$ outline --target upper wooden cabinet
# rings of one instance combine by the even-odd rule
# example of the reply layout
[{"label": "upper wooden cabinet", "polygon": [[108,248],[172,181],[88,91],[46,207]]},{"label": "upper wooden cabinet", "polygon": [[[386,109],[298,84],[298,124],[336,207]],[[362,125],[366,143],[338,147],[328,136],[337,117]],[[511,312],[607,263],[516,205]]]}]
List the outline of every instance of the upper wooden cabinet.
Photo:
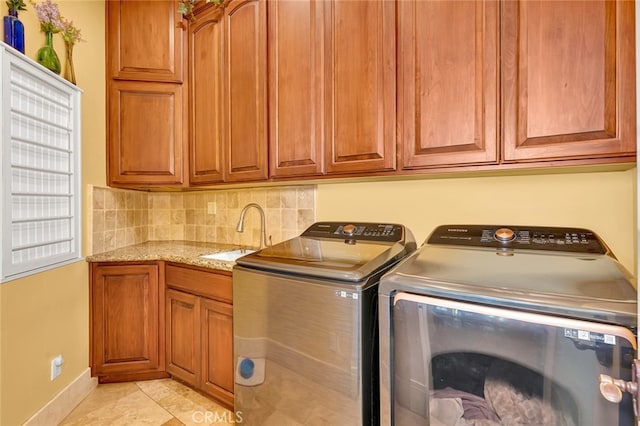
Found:
[{"label": "upper wooden cabinet", "polygon": [[113,80],[108,85],[108,155],[107,160],[109,183],[114,186],[181,186],[184,182],[184,166],[186,153],[184,121],[185,109],[182,84]]},{"label": "upper wooden cabinet", "polygon": [[189,29],[189,54],[190,116],[189,120],[190,156],[190,183],[196,185],[232,182],[265,180],[268,176],[267,103],[267,81],[266,2],[255,0],[234,0],[221,7],[217,6],[203,7],[197,10]]},{"label": "upper wooden cabinet", "polygon": [[324,45],[326,53],[323,63],[326,95],[324,120],[326,136],[325,165],[328,174],[394,170],[396,163],[396,2],[385,0],[356,1],[348,0],[324,0]]},{"label": "upper wooden cabinet", "polygon": [[502,163],[507,169],[512,163],[557,160],[591,160],[606,162],[615,157],[626,157],[632,162],[635,149],[635,78],[633,30],[633,1],[486,1],[426,2],[417,0],[398,2],[399,63],[398,68],[400,144],[403,148],[402,169]]},{"label": "upper wooden cabinet", "polygon": [[499,4],[495,1],[438,1],[404,0],[398,2],[399,49],[398,56],[398,121],[400,140],[402,147],[402,169],[473,164],[498,163],[498,145],[499,107],[498,100],[499,78],[498,68],[499,52]]},{"label": "upper wooden cabinet", "polygon": [[502,6],[502,56],[501,65],[502,81],[503,125],[502,130],[504,160],[508,162],[625,156],[633,155],[636,148],[635,84],[634,1],[585,0],[581,1],[503,1]]},{"label": "upper wooden cabinet", "polygon": [[145,80],[182,82],[184,65],[183,50],[184,29],[182,17],[177,11],[177,2],[170,0],[110,0],[106,2],[106,14],[108,73],[110,78],[130,80]]},{"label": "upper wooden cabinet", "polygon": [[[323,138],[324,90],[322,21],[323,11],[322,2],[292,1],[256,1],[236,0],[219,7],[215,6],[198,9],[189,30],[190,130],[190,183],[196,185],[295,176],[319,175],[323,170]],[[270,68],[267,74],[267,54]]]},{"label": "upper wooden cabinet", "polygon": [[109,0],[107,4],[108,136],[108,184],[126,187],[177,187],[299,178],[413,174],[452,169],[495,170],[553,165],[599,164],[635,161],[636,137],[634,2],[623,0],[500,1],[496,0],[425,1],[421,0],[227,0],[221,5],[199,4],[193,22],[179,19],[176,1]]},{"label": "upper wooden cabinet", "polygon": [[395,2],[382,0],[369,1],[333,0],[324,1],[310,0],[306,1],[269,1],[268,18],[270,176],[274,178],[300,176],[388,171],[395,169],[396,129],[395,107],[396,97],[395,62],[396,51],[395,20]]},{"label": "upper wooden cabinet", "polygon": [[224,49],[223,8],[213,6],[199,10],[194,21],[189,26],[189,148],[189,184],[209,184],[222,182],[224,178],[223,139],[223,79]]},{"label": "upper wooden cabinet", "polygon": [[177,2],[172,0],[149,1],[131,0],[111,0],[106,2],[107,56],[107,179],[110,186],[139,188],[156,187],[181,187],[187,184],[187,96],[183,81],[185,58],[183,51],[185,36],[181,15],[177,13]]},{"label": "upper wooden cabinet", "polygon": [[322,1],[268,1],[269,106],[269,134],[270,176],[275,178],[293,176],[310,176],[323,174],[324,169],[323,153],[325,141],[323,123],[325,100],[325,49],[323,49],[324,10]]},{"label": "upper wooden cabinet", "polygon": [[268,179],[267,138],[267,89],[266,0],[232,0],[224,7],[224,59],[223,66],[224,120],[223,129],[225,166],[224,171],[224,181],[231,182]]}]

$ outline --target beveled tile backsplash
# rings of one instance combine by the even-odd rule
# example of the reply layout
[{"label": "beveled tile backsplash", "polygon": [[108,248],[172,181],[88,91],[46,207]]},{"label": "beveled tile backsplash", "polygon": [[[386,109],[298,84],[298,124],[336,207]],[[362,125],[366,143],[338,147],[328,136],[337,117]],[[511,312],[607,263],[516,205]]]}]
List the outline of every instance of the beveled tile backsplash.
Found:
[{"label": "beveled tile backsplash", "polygon": [[[244,233],[237,233],[236,228],[241,210],[247,203],[257,203],[265,210],[267,238],[276,243],[298,235],[315,221],[316,185],[293,186],[189,192],[147,192],[99,187],[91,187],[92,211],[92,254],[99,253],[150,240],[180,240],[222,243],[258,247],[260,239],[260,217],[257,209],[250,209],[246,212]],[[216,210],[214,214],[209,213],[209,208]]]}]

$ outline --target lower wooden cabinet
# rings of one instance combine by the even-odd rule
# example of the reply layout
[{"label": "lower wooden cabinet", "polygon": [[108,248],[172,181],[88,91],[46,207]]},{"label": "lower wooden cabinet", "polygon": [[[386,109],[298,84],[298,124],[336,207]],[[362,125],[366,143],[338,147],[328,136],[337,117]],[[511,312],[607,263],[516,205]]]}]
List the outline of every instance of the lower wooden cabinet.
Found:
[{"label": "lower wooden cabinet", "polygon": [[201,379],[200,388],[207,393],[222,401],[231,408],[233,407],[234,375],[232,305],[200,297],[201,357]]},{"label": "lower wooden cabinet", "polygon": [[100,382],[143,380],[172,376],[207,394],[227,408],[233,409],[234,395],[232,296],[232,280],[230,272],[215,272],[201,268],[161,262],[135,263],[92,263],[90,269],[90,300],[91,364],[92,376],[98,376]]},{"label": "lower wooden cabinet", "polygon": [[166,270],[166,359],[166,371],[174,377],[207,394],[229,409],[233,409],[233,387],[234,383],[233,366],[233,331],[231,294],[232,284],[231,275],[222,274],[176,265],[167,265]]},{"label": "lower wooden cabinet", "polygon": [[199,297],[179,291],[168,289],[166,293],[166,301],[165,305],[167,322],[166,333],[167,344],[166,357],[166,367],[168,372],[175,377],[193,386],[197,386],[199,381],[200,363],[200,335],[199,331],[200,309]]},{"label": "lower wooden cabinet", "polygon": [[164,329],[164,283],[160,265],[154,262],[145,264],[93,263],[90,269],[90,302],[91,364],[92,375],[97,376],[100,382],[139,380],[168,377],[165,371],[165,356],[164,333],[159,332]]}]

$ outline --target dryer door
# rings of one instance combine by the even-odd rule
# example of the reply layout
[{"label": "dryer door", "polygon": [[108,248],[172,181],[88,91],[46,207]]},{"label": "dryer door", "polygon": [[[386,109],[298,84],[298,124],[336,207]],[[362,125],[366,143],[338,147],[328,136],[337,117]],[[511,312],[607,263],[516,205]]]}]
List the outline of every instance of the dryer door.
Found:
[{"label": "dryer door", "polygon": [[493,420],[497,424],[576,425],[635,425],[632,396],[624,394],[619,405],[608,401],[600,393],[600,376],[605,375],[627,381],[631,380],[636,341],[632,332],[623,327],[455,301],[406,293],[397,293],[393,299],[391,352],[392,366],[392,416],[394,425],[455,424],[461,417],[466,420],[481,419]]}]

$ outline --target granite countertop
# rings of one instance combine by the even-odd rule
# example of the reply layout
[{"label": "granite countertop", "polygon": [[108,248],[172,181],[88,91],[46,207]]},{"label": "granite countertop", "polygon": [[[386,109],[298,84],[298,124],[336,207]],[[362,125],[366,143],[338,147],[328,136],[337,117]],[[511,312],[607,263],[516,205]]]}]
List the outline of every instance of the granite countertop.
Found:
[{"label": "granite countertop", "polygon": [[235,262],[201,258],[200,255],[239,249],[237,245],[210,243],[187,241],[150,241],[146,242],[92,255],[86,257],[86,262],[156,261],[160,260],[186,264],[224,271],[231,271]]}]

